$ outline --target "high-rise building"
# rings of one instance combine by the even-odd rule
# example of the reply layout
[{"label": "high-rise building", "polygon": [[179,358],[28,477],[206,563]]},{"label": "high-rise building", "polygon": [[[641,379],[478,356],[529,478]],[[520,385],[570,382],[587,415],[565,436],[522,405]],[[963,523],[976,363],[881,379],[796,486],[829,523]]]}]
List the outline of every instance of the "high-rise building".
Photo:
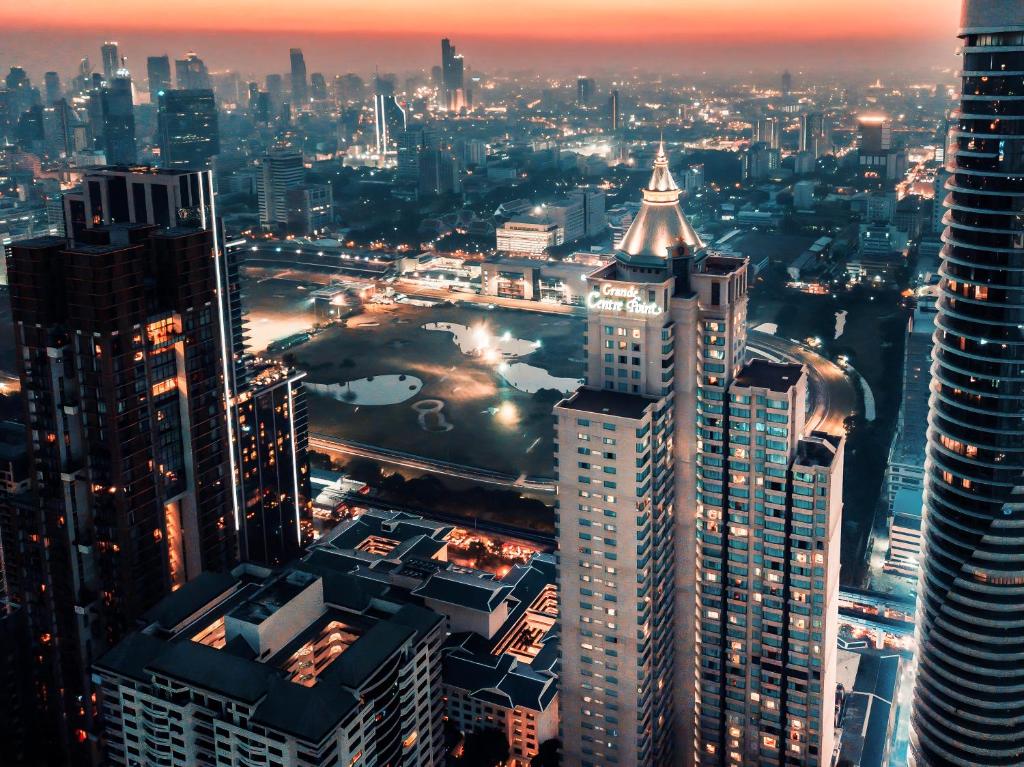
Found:
[{"label": "high-rise building", "polygon": [[291,103],[295,111],[300,111],[308,101],[308,94],[307,71],[302,50],[298,48],[291,48],[290,53],[290,69]]},{"label": "high-rise building", "polygon": [[62,93],[59,74],[54,71],[49,71],[44,74],[45,99],[47,105],[52,104],[56,101],[61,98]]},{"label": "high-rise building", "polygon": [[132,81],[127,69],[119,69],[101,92],[101,101],[103,125],[103,147],[106,161],[111,164],[126,165],[136,163],[137,155]]},{"label": "high-rise building", "polygon": [[858,132],[857,136],[858,162],[860,170],[866,177],[883,179],[887,181],[898,181],[905,174],[907,159],[905,150],[895,144],[893,137],[892,122],[887,117],[876,115],[866,115],[858,118]]},{"label": "high-rise building", "polygon": [[117,42],[105,42],[101,47],[101,57],[104,81],[109,82],[112,80],[117,70],[120,66],[120,58],[118,52],[118,46]]},{"label": "high-rise building", "polygon": [[601,190],[590,186],[570,191],[568,195],[569,199],[578,201],[583,213],[583,230],[581,236],[591,238],[604,233],[607,227],[606,206],[606,194]]},{"label": "high-rise building", "polygon": [[176,86],[178,90],[203,90],[212,88],[209,72],[204,62],[193,52],[188,52],[184,59],[175,60],[175,68]]},{"label": "high-rise building", "polygon": [[328,90],[326,80],[324,74],[320,72],[313,72],[310,77],[310,100],[317,102],[322,102],[328,100]]},{"label": "high-rise building", "polygon": [[392,193],[397,197],[412,199],[417,198],[420,176],[420,159],[424,151],[440,148],[440,136],[432,126],[420,124],[410,125],[396,137],[396,172]]},{"label": "high-rise building", "polygon": [[169,56],[163,55],[161,56],[151,56],[147,58],[147,80],[151,103],[157,103],[160,94],[172,88],[171,69]]},{"label": "high-rise building", "polygon": [[37,563],[27,553],[38,554],[38,547],[31,541],[33,508],[31,492],[31,469],[28,459],[26,425],[7,421],[0,423],[0,738],[4,744],[4,764],[14,767],[31,767],[46,763],[59,763],[61,755],[48,730],[55,725],[45,714],[44,705],[33,686],[33,675],[41,658],[33,652],[33,643],[28,624],[25,603],[36,596],[24,594],[24,582]]},{"label": "high-rise building", "polygon": [[458,112],[467,105],[465,83],[464,61],[462,56],[458,54],[448,38],[441,40],[442,53],[441,62],[442,77],[441,104],[447,111]]},{"label": "high-rise building", "polygon": [[807,377],[801,365],[752,360],[736,371],[736,350],[725,320],[730,314],[727,306],[718,319],[708,316],[701,328],[703,379],[698,395],[698,556],[698,654],[697,763],[709,767],[748,765],[830,767],[834,745],[843,438],[805,431]]},{"label": "high-rise building", "polygon": [[11,767],[32,767],[39,764],[58,763],[59,755],[45,752],[52,738],[45,725],[45,720],[35,709],[36,696],[31,684],[32,636],[29,631],[24,610],[17,604],[9,601],[0,593],[0,735],[4,740],[4,765]]},{"label": "high-rise building", "polygon": [[808,112],[801,115],[799,145],[799,151],[810,153],[815,159],[829,152],[830,148],[830,142],[828,134],[827,120],[821,112]]},{"label": "high-rise building", "polygon": [[217,108],[213,92],[208,90],[167,90],[160,98],[157,117],[158,123],[157,138],[162,166],[177,169],[205,169],[211,167],[213,158],[220,152],[220,140]]},{"label": "high-rise building", "polygon": [[[298,556],[305,541],[302,524],[309,515],[310,483],[307,454],[308,448],[308,422],[303,381],[305,374],[275,363],[244,360],[244,342],[236,333],[234,359],[243,360],[236,375],[232,405],[238,501],[241,514],[239,525],[239,554],[243,561],[275,566],[283,565]],[[237,269],[237,265],[231,262],[228,270]],[[236,299],[237,290],[229,294]]]},{"label": "high-rise building", "polygon": [[590,106],[596,93],[596,85],[593,78],[580,75],[577,79],[576,102],[577,106],[585,107]]},{"label": "high-rise building", "polygon": [[788,96],[791,94],[793,86],[793,78],[791,73],[787,70],[783,72],[781,79],[781,88],[783,96]]},{"label": "high-rise building", "polygon": [[1019,375],[1024,347],[1024,299],[1018,279],[1024,267],[1019,201],[1024,198],[1024,181],[1014,147],[1024,129],[1024,115],[1004,112],[1005,94],[1024,91],[1020,62],[1024,54],[1024,7],[1012,0],[964,0],[959,35],[962,41],[962,100],[954,122],[947,163],[951,171],[934,341],[925,486],[924,536],[917,613],[917,668],[911,722],[911,761],[913,765],[1020,765],[1024,748],[1024,671],[1019,652],[1024,640],[1022,580],[1024,569],[1024,507],[1019,498],[1024,461],[1024,383]]},{"label": "high-rise building", "polygon": [[336,97],[339,104],[347,104],[351,102],[362,102],[365,97],[365,84],[362,78],[352,72],[347,74],[336,76],[335,81],[335,85]]},{"label": "high-rise building", "polygon": [[61,98],[42,109],[44,140],[44,151],[50,158],[71,158],[77,148],[75,138],[76,119],[73,112],[65,100]]},{"label": "high-rise building", "polygon": [[763,180],[771,176],[781,166],[781,150],[770,148],[766,143],[755,143],[749,147],[743,158],[744,179],[755,181]]},{"label": "high-rise building", "polygon": [[279,113],[284,99],[284,88],[283,79],[280,74],[268,74],[265,79],[265,85],[275,116]]},{"label": "high-rise building", "polygon": [[885,116],[865,115],[858,117],[857,122],[858,126],[857,145],[860,152],[873,153],[880,153],[892,149],[892,122]]},{"label": "high-rise building", "polygon": [[766,144],[770,149],[779,149],[781,146],[781,123],[778,117],[774,115],[763,115],[756,120],[754,127],[753,138],[754,142],[758,142]]},{"label": "high-rise building", "polygon": [[701,241],[685,219],[679,206],[680,192],[671,175],[665,153],[660,150],[640,209],[624,238],[617,259],[588,277],[587,364],[586,386],[556,406],[558,575],[562,624],[561,709],[564,762],[568,767],[606,765],[657,765],[681,763],[693,740],[695,565],[695,521],[693,513],[674,513],[673,498],[694,497],[696,346],[699,305],[691,282],[705,280],[705,271],[746,274],[743,260],[704,259]]},{"label": "high-rise building", "polygon": [[375,82],[374,112],[376,147],[377,153],[382,156],[396,149],[398,136],[407,129],[406,113],[395,96],[393,81],[377,75]]},{"label": "high-rise building", "polygon": [[705,172],[703,164],[695,164],[689,166],[685,172],[684,181],[684,188],[687,198],[693,198],[705,185]]},{"label": "high-rise building", "polygon": [[305,179],[305,168],[301,152],[293,150],[273,151],[260,159],[256,180],[257,197],[261,225],[267,227],[284,226],[288,220],[287,192],[302,185]]},{"label": "high-rise building", "polygon": [[621,126],[620,120],[621,120],[620,110],[619,91],[615,88],[610,94],[608,103],[609,129],[613,132],[617,132]]},{"label": "high-rise building", "polygon": [[[556,406],[557,522],[562,653],[560,701],[564,763],[570,766],[691,764],[744,765],[756,763],[828,766],[832,748],[823,713],[834,698],[828,669],[835,647],[838,576],[838,504],[842,472],[842,439],[804,432],[802,368],[746,359],[747,259],[709,254],[681,211],[680,193],[660,148],[652,176],[615,260],[588,276],[587,384]],[[737,656],[764,659],[764,691],[753,693],[754,663],[744,684],[732,667]],[[764,630],[789,644],[760,643],[761,599],[768,603]],[[779,540],[764,563],[758,535],[763,531]],[[755,488],[770,488],[772,509],[767,509]],[[826,521],[816,524],[814,507],[820,501]],[[786,668],[805,661],[806,671]]]},{"label": "high-rise building", "polygon": [[929,401],[931,391],[930,382],[930,369],[935,327],[935,305],[922,298],[908,322],[904,351],[902,375],[902,393],[896,429],[890,451],[886,474],[886,488],[890,512],[896,495],[901,490],[922,491],[924,483]]},{"label": "high-rise building", "polygon": [[330,184],[304,184],[288,190],[286,194],[287,215],[286,230],[289,234],[314,237],[321,236],[330,230],[333,223],[333,192]]},{"label": "high-rise building", "polygon": [[230,364],[221,319],[223,258],[214,221],[212,176],[208,173],[101,171],[86,174],[80,194],[65,196],[69,240],[51,237],[17,243],[9,251],[9,277],[22,389],[25,394],[34,503],[31,515],[22,521],[34,549],[23,554],[32,564],[22,572],[23,605],[34,637],[40,637],[40,696],[65,719],[59,731],[84,750],[95,712],[90,694],[89,663],[163,596],[203,571],[231,567],[236,557],[237,505],[233,502],[230,422],[226,419],[225,374]]}]

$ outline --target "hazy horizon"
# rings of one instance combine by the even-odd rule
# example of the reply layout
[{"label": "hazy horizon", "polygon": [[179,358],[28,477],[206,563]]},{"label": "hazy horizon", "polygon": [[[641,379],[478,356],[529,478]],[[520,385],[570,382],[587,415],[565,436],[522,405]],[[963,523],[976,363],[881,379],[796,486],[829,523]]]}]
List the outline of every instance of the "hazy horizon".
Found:
[{"label": "hazy horizon", "polygon": [[[46,0],[0,11],[0,66],[23,65],[34,79],[50,68],[69,75],[85,55],[96,68],[100,43],[116,39],[135,77],[145,77],[145,57],[167,53],[174,58],[194,49],[213,71],[233,70],[254,75],[289,71],[288,48],[302,47],[309,72],[318,72],[427,71],[439,62],[439,37],[450,36],[471,69],[485,72],[534,70],[550,76],[583,72],[597,76],[646,70],[668,76],[737,75],[754,69],[762,75],[783,70],[848,76],[861,70],[866,77],[900,69],[920,74],[954,65],[958,0],[906,0],[895,15],[886,0],[835,0],[825,11],[813,0],[776,0],[770,8],[753,0],[719,0],[710,7],[688,0],[671,5],[659,0],[638,0],[626,11],[606,0],[590,0],[586,9],[577,0],[559,5],[557,14],[536,0],[525,0],[513,20],[489,7],[457,0],[439,0],[426,20],[422,11],[405,13],[410,0],[384,0],[373,8],[376,19],[367,18],[366,9],[328,10],[329,0],[299,0],[254,6],[230,0],[200,14],[198,0],[185,0],[161,6],[154,0],[134,0],[131,15],[122,0],[96,0],[82,19],[81,5],[67,0]],[[579,14],[569,23],[561,16],[575,9]],[[860,29],[853,20],[872,19]],[[180,25],[183,17],[196,23]],[[524,21],[525,10],[535,14]]]}]

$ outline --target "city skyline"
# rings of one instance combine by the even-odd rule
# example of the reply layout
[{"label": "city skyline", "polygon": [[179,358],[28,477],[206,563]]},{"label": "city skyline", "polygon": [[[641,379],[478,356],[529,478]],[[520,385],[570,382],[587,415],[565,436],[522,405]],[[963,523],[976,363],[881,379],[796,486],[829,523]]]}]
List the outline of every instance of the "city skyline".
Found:
[{"label": "city skyline", "polygon": [[[67,67],[74,66],[86,48],[98,47],[106,39],[117,39],[130,64],[138,67],[148,54],[196,49],[215,67],[275,71],[264,46],[282,46],[280,71],[287,69],[287,47],[302,45],[312,71],[345,68],[370,71],[375,64],[387,69],[430,69],[438,36],[452,36],[478,68],[517,69],[527,60],[531,66],[570,70],[580,68],[651,67],[669,62],[681,71],[693,68],[734,72],[749,68],[827,68],[846,72],[859,67],[951,66],[955,46],[950,44],[948,30],[956,25],[958,4],[953,0],[910,0],[895,18],[881,0],[833,3],[823,12],[804,0],[787,0],[767,6],[747,0],[735,0],[705,8],[691,1],[668,9],[648,0],[622,14],[608,1],[588,5],[584,16],[578,3],[545,4],[532,0],[513,18],[496,18],[491,11],[454,0],[445,0],[423,20],[406,0],[393,0],[366,10],[352,9],[336,17],[329,14],[323,0],[305,0],[279,8],[260,8],[258,23],[231,2],[190,14],[194,0],[169,8],[148,0],[141,5],[107,0],[85,14],[62,0],[0,10],[0,64],[34,66],[31,59],[41,37],[74,39],[76,47],[57,55],[52,46],[44,47],[47,62],[66,55]],[[857,23],[868,14],[877,20],[870,27]],[[594,44],[616,44],[596,55]]]},{"label": "city skyline", "polygon": [[164,6],[153,0],[39,0],[0,10],[0,630],[0,761],[4,767],[328,767],[1021,767],[1024,750],[1024,547],[1024,95],[1024,0],[635,0],[525,0],[506,9],[467,0],[391,0],[355,7],[337,0],[184,0]]}]

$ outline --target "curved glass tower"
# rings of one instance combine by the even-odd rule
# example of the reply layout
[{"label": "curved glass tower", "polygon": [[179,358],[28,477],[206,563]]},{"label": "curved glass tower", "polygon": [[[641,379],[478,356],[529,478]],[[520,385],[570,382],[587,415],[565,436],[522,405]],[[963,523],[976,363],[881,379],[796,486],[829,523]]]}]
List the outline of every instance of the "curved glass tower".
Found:
[{"label": "curved glass tower", "polygon": [[962,101],[954,123],[949,154],[941,293],[935,338],[926,469],[926,524],[918,609],[918,668],[913,707],[912,762],[918,767],[1024,765],[1024,5],[1018,0],[964,0],[961,35],[963,46]]}]

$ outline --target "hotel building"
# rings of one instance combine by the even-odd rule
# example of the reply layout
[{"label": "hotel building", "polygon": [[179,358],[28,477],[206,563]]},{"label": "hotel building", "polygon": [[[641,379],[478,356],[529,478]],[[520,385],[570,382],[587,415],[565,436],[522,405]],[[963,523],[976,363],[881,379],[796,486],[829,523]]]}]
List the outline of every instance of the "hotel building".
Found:
[{"label": "hotel building", "polygon": [[[730,457],[729,388],[740,374],[750,387],[788,375],[799,388],[801,368],[761,362],[746,370],[747,260],[709,255],[679,208],[680,193],[660,149],[639,211],[624,236],[615,260],[588,276],[587,384],[555,407],[560,612],[562,624],[561,709],[564,760],[569,766],[694,764],[695,750],[700,764],[730,764],[725,732],[727,692],[712,637],[732,633],[720,581],[704,583],[704,572],[727,573],[732,551],[708,534],[723,525],[746,525],[752,566],[741,588],[747,593],[771,587],[784,603],[793,588],[788,574],[779,585],[769,580],[757,529],[765,512],[748,508],[746,521],[733,520],[724,473]],[[778,484],[790,487],[789,468],[825,460],[809,455],[827,442],[829,481],[841,488],[841,440],[813,436],[801,453],[803,395],[798,387],[791,391],[793,423]],[[766,445],[754,442],[746,470],[747,492],[764,470]],[[791,707],[783,698],[778,708],[750,726],[768,730],[776,713],[785,720]],[[821,592],[838,589],[838,548],[833,570],[822,578]],[[745,658],[762,654],[751,633],[742,639]],[[766,420],[762,407],[745,415],[747,429]],[[830,658],[824,625],[817,650],[824,665]],[[782,563],[801,542],[771,553]],[[789,673],[783,666],[772,683],[786,689]],[[827,705],[821,688],[805,706]],[[782,608],[772,621],[788,620],[789,612]],[[760,615],[745,625],[760,628]]]}]

